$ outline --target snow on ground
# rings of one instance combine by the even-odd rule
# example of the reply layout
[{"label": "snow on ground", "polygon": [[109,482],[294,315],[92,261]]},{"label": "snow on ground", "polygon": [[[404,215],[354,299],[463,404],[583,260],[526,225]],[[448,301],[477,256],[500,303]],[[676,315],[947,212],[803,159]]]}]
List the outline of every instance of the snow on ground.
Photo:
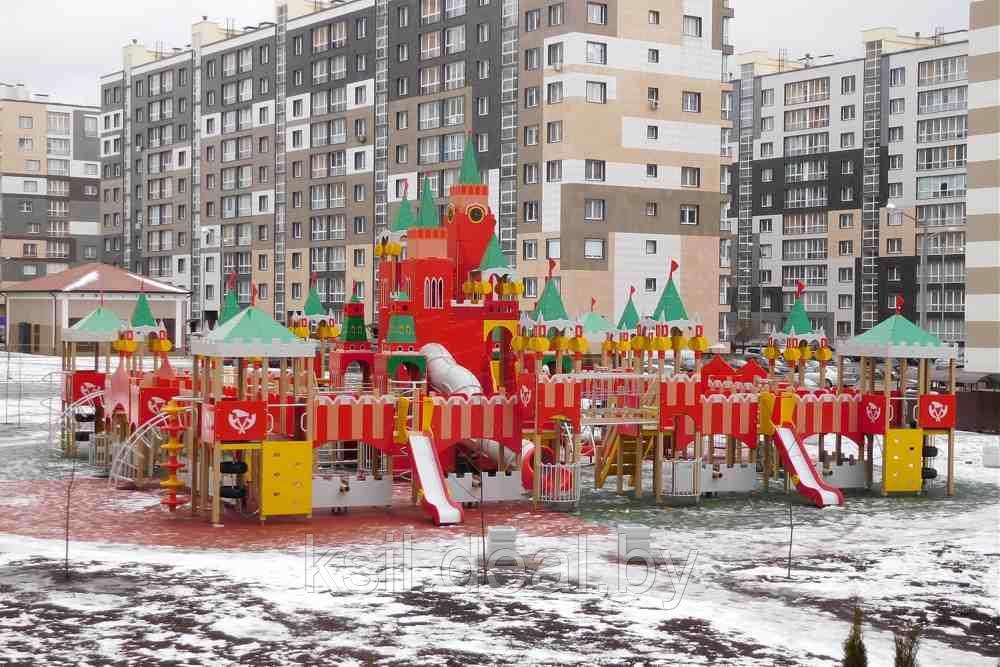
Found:
[{"label": "snow on ground", "polygon": [[[319,534],[295,548],[280,550],[187,550],[87,542],[70,544],[70,579],[63,578],[63,542],[0,533],[0,663],[103,664],[116,661],[203,664],[326,662],[341,664],[396,664],[631,663],[757,665],[836,665],[856,599],[865,610],[867,643],[872,665],[892,664],[892,632],[915,620],[925,625],[922,664],[996,666],[1000,643],[1000,472],[981,467],[981,447],[996,437],[964,433],[959,436],[957,497],[944,498],[939,484],[926,497],[888,498],[848,492],[846,507],[818,510],[778,492],[746,498],[707,498],[697,506],[666,507],[591,490],[586,493],[577,518],[597,524],[642,523],[653,527],[654,557],[651,567],[616,562],[616,535],[520,537],[524,567],[493,568],[484,580],[478,566],[479,540],[442,531],[380,544],[327,544]],[[68,472],[67,462],[54,461],[44,447],[46,389],[36,382],[25,389],[31,407],[19,430],[0,429],[0,475],[7,479],[59,478]],[[109,492],[109,501],[123,512],[146,511],[152,500],[140,492]],[[16,512],[27,500],[13,496],[0,502],[0,512]],[[790,578],[788,574],[789,520],[794,525]]]}]

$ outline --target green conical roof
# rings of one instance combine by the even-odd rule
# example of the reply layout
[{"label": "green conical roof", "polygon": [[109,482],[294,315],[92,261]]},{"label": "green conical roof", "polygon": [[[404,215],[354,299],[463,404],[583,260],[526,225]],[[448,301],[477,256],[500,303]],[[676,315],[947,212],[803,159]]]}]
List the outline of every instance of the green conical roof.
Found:
[{"label": "green conical roof", "polygon": [[931,346],[945,346],[944,342],[936,336],[924,330],[903,316],[896,314],[886,319],[866,332],[854,337],[850,342],[865,345],[908,345]]},{"label": "green conical roof", "polygon": [[389,330],[385,339],[387,343],[406,344],[416,344],[415,325],[415,321],[412,315],[406,314],[395,313],[390,316],[388,327]]},{"label": "green conical roof", "polygon": [[585,333],[603,333],[614,330],[614,327],[604,316],[590,310],[583,318],[582,322]]},{"label": "green conical roof", "polygon": [[432,191],[431,191],[429,179],[425,176],[422,186],[420,198],[420,205],[416,225],[417,228],[422,228],[429,229],[439,227],[440,223]]},{"label": "green conical roof", "polygon": [[238,314],[241,310],[238,301],[237,295],[235,291],[228,291],[225,295],[220,313],[218,319],[218,324],[223,324]]},{"label": "green conical roof", "polygon": [[266,313],[255,307],[249,307],[219,326],[201,339],[192,344],[192,353],[213,356],[242,357],[266,356],[271,357],[296,357],[311,356],[315,348],[315,342],[300,339]]},{"label": "green conical roof", "polygon": [[688,320],[688,315],[672,277],[670,277],[660,296],[659,300],[653,313],[652,319],[661,322],[671,322]]},{"label": "green conical roof", "polygon": [[551,278],[546,280],[546,284],[540,297],[532,314],[532,319],[548,322],[559,320],[569,320],[563,301],[554,281]]},{"label": "green conical roof", "polygon": [[408,197],[408,191],[407,189],[401,202],[395,218],[392,223],[390,231],[400,233],[407,231],[414,226],[414,220],[411,203]]},{"label": "green conical roof", "polygon": [[640,317],[631,295],[622,313],[617,326],[617,330],[628,330],[635,329],[638,325],[640,321]]},{"label": "green conical roof", "polygon": [[481,184],[481,179],[480,172],[476,156],[476,147],[472,136],[470,133],[465,144],[459,178],[459,183],[464,185],[477,184]]},{"label": "green conical roof", "polygon": [[130,324],[133,330],[140,332],[158,331],[159,327],[155,319],[152,314],[148,299],[144,293],[140,293],[136,303],[131,317]]},{"label": "green conical roof", "polygon": [[63,339],[68,341],[81,342],[109,342],[115,340],[124,323],[120,317],[112,311],[101,306],[96,309],[63,332]]},{"label": "green conical roof", "polygon": [[306,301],[304,305],[303,314],[307,317],[320,317],[325,316],[325,312],[315,285],[311,285]]},{"label": "green conical roof", "polygon": [[485,250],[478,269],[483,273],[484,277],[490,274],[502,275],[510,272],[508,261],[502,250],[498,240],[495,234],[493,234]]},{"label": "green conical roof", "polygon": [[811,323],[806,313],[802,299],[797,297],[784,326],[782,333],[789,335],[803,335],[812,334],[813,332]]}]

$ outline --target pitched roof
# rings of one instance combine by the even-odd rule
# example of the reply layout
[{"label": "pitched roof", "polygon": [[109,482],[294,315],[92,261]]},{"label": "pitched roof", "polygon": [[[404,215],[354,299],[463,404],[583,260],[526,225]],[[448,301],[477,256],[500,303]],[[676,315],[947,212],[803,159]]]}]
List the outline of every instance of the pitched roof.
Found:
[{"label": "pitched roof", "polygon": [[412,211],[412,206],[408,196],[408,187],[405,192],[396,216],[391,225],[390,232],[402,233],[415,226],[414,217]]},{"label": "pitched roof", "polygon": [[551,322],[559,320],[570,320],[559,292],[555,285],[555,281],[551,279],[547,279],[541,295],[531,316],[535,320],[540,320],[544,322]]},{"label": "pitched roof", "polygon": [[154,331],[158,331],[160,328],[152,314],[147,297],[144,293],[140,293],[135,305],[130,321],[130,325],[133,330],[137,332],[147,334]]},{"label": "pitched roof", "polygon": [[664,288],[652,315],[652,319],[661,322],[668,322],[687,321],[689,318],[673,279],[671,276]]},{"label": "pitched roof", "polygon": [[493,234],[483,254],[479,269],[485,277],[491,274],[502,275],[510,273],[509,264],[507,258],[503,253],[497,237]]},{"label": "pitched roof", "polygon": [[119,331],[125,326],[125,322],[113,311],[101,306],[96,309],[70,327],[64,330],[61,338],[66,341],[79,342],[110,342],[117,339]]},{"label": "pitched roof", "polygon": [[843,355],[852,356],[907,358],[957,358],[957,350],[952,346],[947,345],[936,336],[924,330],[900,314],[895,314],[869,330],[850,339],[838,347],[838,352]]},{"label": "pitched roof", "polygon": [[604,316],[590,310],[582,319],[582,323],[585,333],[603,333],[613,331],[615,327]]},{"label": "pitched roof", "polygon": [[145,292],[149,294],[189,294],[188,290],[140,276],[110,265],[99,263],[89,263],[70,268],[64,271],[39,277],[28,281],[8,284],[3,288],[3,292],[59,292],[68,293],[81,292],[136,293]]},{"label": "pitched roof", "polygon": [[303,314],[307,317],[311,318],[318,317],[323,317],[326,315],[316,287],[313,284],[310,288],[306,301],[304,305]]},{"label": "pitched roof", "polygon": [[797,297],[785,323],[782,333],[788,335],[807,335],[813,333],[812,325],[806,313],[804,305],[801,297]]},{"label": "pitched roof", "polygon": [[208,334],[192,343],[192,354],[220,357],[311,357],[315,349],[315,341],[300,339],[266,313],[255,307],[248,307]]},{"label": "pitched roof", "polygon": [[628,330],[635,329],[638,325],[640,321],[640,317],[631,295],[622,313],[617,326],[617,330]]},{"label": "pitched roof", "polygon": [[228,291],[225,295],[218,319],[218,324],[223,324],[239,313],[241,309],[238,302],[238,298],[235,291]]},{"label": "pitched roof", "polygon": [[481,184],[481,177],[476,155],[476,147],[471,134],[469,134],[465,143],[459,177],[459,183],[464,185]]},{"label": "pitched roof", "polygon": [[440,227],[440,221],[432,192],[430,188],[429,178],[425,176],[422,186],[420,198],[420,205],[417,219],[415,227],[428,229]]}]

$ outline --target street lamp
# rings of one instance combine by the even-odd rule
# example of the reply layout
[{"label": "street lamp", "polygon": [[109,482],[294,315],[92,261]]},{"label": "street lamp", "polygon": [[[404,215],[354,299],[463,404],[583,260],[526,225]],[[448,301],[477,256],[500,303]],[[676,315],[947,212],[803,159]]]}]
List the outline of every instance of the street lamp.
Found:
[{"label": "street lamp", "polygon": [[[936,238],[940,237],[940,232],[927,232],[927,224],[922,224],[913,216],[898,208],[895,203],[890,201],[885,205],[888,210],[897,212],[914,223],[917,230],[923,234],[922,244],[920,250],[920,270],[918,278],[920,294],[919,301],[919,317],[921,329],[927,330],[927,249],[930,238]],[[942,257],[942,272],[944,267]]]}]

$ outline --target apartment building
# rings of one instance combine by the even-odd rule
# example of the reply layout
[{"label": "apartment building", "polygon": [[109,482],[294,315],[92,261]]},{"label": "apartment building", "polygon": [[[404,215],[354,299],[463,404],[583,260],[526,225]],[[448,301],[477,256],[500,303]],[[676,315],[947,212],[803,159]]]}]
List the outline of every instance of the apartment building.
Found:
[{"label": "apartment building", "polygon": [[863,32],[864,58],[836,61],[788,61],[757,52],[739,56],[739,77],[729,102],[735,124],[727,139],[735,162],[730,166],[730,205],[726,215],[734,235],[722,244],[733,249],[735,274],[719,288],[730,293],[734,309],[719,321],[722,336],[760,338],[781,327],[800,281],[807,285],[803,300],[815,327],[822,327],[832,339],[845,339],[869,328],[894,311],[897,296],[903,296],[906,314],[949,342],[965,342],[968,58],[969,46],[967,31],[908,36],[886,27]]},{"label": "apartment building", "polygon": [[968,370],[987,373],[1000,373],[1000,0],[973,0],[970,5],[970,24],[968,58],[968,128],[968,211],[966,260],[967,274],[966,325],[966,366]]},{"label": "apartment building", "polygon": [[0,283],[9,283],[60,272],[71,266],[99,259],[101,238],[98,220],[99,156],[98,151],[98,108],[54,102],[45,94],[31,93],[25,86],[0,83]]},{"label": "apartment building", "polygon": [[556,274],[568,308],[582,313],[596,296],[601,311],[613,317],[623,308],[631,285],[639,290],[639,305],[652,311],[672,258],[681,262],[681,293],[708,322],[718,318],[721,104],[730,8],[728,0],[687,0],[669,7],[650,1],[464,0],[354,0],[332,4],[310,0],[278,0],[275,20],[235,31],[204,20],[193,25],[191,47],[163,54],[134,43],[123,48],[123,69],[101,78],[101,223],[106,258],[192,290],[193,317],[214,321],[227,277],[235,273],[239,299],[268,305],[280,319],[301,308],[313,281],[327,307],[337,313],[353,292],[365,297],[368,319],[377,306],[372,248],[405,196],[414,201],[425,181],[442,211],[458,173],[465,139],[473,135],[483,182],[489,184],[503,248],[526,282],[525,307],[533,306],[550,258],[558,260]]}]

